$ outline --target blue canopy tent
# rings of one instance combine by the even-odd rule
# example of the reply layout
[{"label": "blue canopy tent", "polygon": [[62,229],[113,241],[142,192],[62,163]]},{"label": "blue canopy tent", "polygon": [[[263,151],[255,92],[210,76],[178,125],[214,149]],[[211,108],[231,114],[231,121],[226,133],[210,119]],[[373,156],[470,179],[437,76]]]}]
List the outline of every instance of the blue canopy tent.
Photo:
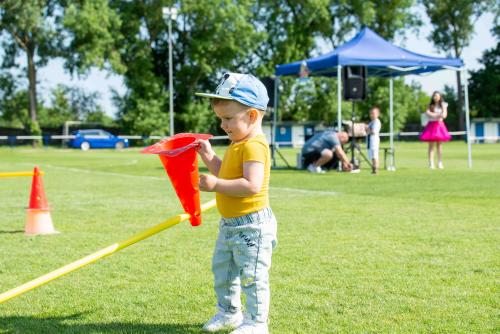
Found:
[{"label": "blue canopy tent", "polygon": [[[342,79],[340,74],[343,66],[365,66],[369,76],[388,77],[390,85],[390,148],[394,149],[393,136],[393,78],[411,74],[422,74],[447,69],[461,72],[461,77],[464,82],[465,94],[466,128],[468,151],[468,167],[472,167],[470,136],[470,128],[467,81],[466,70],[461,59],[432,57],[416,53],[394,45],[385,40],[369,28],[363,28],[354,38],[327,54],[312,58],[302,60],[287,64],[277,65],[275,72],[276,77],[275,90],[275,108],[278,108],[278,92],[279,76],[298,76],[304,63],[310,76],[318,76],[337,77],[338,93],[338,128],[340,129],[342,120],[341,113],[341,96]],[[391,158],[390,169],[394,170],[394,160]]]}]

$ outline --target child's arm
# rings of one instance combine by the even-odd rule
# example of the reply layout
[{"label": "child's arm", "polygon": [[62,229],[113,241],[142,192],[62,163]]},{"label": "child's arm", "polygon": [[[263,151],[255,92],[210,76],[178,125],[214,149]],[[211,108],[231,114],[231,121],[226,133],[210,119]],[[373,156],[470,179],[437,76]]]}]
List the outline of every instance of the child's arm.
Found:
[{"label": "child's arm", "polygon": [[442,120],[446,119],[447,117],[447,109],[448,103],[444,102],[442,104],[443,111],[441,115],[440,115]]},{"label": "child's arm", "polygon": [[426,113],[429,118],[433,120],[437,119],[438,118],[438,114],[434,112],[430,111],[430,109],[427,109]]},{"label": "child's arm", "polygon": [[257,194],[261,189],[264,179],[264,165],[262,162],[252,161],[248,161],[243,164],[243,177],[238,179],[229,180],[218,178],[212,175],[208,175],[204,174],[200,175],[200,190],[211,192],[215,191],[221,193],[231,196],[240,197],[248,197]]},{"label": "child's arm", "polygon": [[199,145],[198,152],[203,161],[209,170],[213,175],[218,176],[221,165],[221,160],[217,157],[208,140],[198,140]]}]

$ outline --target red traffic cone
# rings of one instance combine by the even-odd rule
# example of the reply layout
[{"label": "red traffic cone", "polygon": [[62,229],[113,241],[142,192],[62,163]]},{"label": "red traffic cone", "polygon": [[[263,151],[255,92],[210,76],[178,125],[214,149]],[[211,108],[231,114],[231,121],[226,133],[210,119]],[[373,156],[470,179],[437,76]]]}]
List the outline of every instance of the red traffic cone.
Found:
[{"label": "red traffic cone", "polygon": [[201,224],[201,218],[200,199],[198,183],[199,183],[198,164],[196,148],[197,144],[194,142],[198,139],[209,139],[213,135],[203,134],[180,133],[157,143],[142,150],[141,153],[152,154],[158,154],[180,201],[186,213],[191,214],[190,221],[192,226],[197,226]]},{"label": "red traffic cone", "polygon": [[27,209],[27,216],[25,228],[25,234],[29,235],[48,234],[59,233],[54,229],[44,189],[42,177],[38,167],[34,167],[29,205]]}]

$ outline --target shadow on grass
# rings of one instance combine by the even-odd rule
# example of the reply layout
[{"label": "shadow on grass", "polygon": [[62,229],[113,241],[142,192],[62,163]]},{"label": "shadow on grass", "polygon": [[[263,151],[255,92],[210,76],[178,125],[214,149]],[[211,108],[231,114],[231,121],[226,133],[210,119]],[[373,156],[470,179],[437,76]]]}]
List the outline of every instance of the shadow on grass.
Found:
[{"label": "shadow on grass", "polygon": [[24,230],[14,230],[10,231],[4,230],[0,230],[0,234],[13,234],[24,233]]},{"label": "shadow on grass", "polygon": [[178,334],[185,333],[190,334],[199,333],[203,333],[202,328],[203,324],[193,323],[195,324],[156,324],[134,323],[121,322],[83,323],[76,323],[84,313],[78,313],[73,315],[54,317],[13,316],[7,317],[0,317],[0,329],[2,333],[21,333],[25,334],[54,333],[161,333]]}]

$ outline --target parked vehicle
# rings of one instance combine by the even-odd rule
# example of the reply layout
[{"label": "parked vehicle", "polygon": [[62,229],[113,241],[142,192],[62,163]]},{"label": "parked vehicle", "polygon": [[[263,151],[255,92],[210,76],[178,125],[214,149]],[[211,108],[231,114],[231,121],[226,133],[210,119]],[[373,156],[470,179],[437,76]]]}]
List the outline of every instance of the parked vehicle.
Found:
[{"label": "parked vehicle", "polygon": [[84,130],[78,130],[71,133],[76,137],[70,140],[68,144],[71,147],[75,148],[79,148],[84,151],[86,151],[92,148],[114,148],[119,150],[125,148],[129,147],[129,143],[127,139],[120,138],[115,136],[110,133],[100,129],[88,129]]}]

